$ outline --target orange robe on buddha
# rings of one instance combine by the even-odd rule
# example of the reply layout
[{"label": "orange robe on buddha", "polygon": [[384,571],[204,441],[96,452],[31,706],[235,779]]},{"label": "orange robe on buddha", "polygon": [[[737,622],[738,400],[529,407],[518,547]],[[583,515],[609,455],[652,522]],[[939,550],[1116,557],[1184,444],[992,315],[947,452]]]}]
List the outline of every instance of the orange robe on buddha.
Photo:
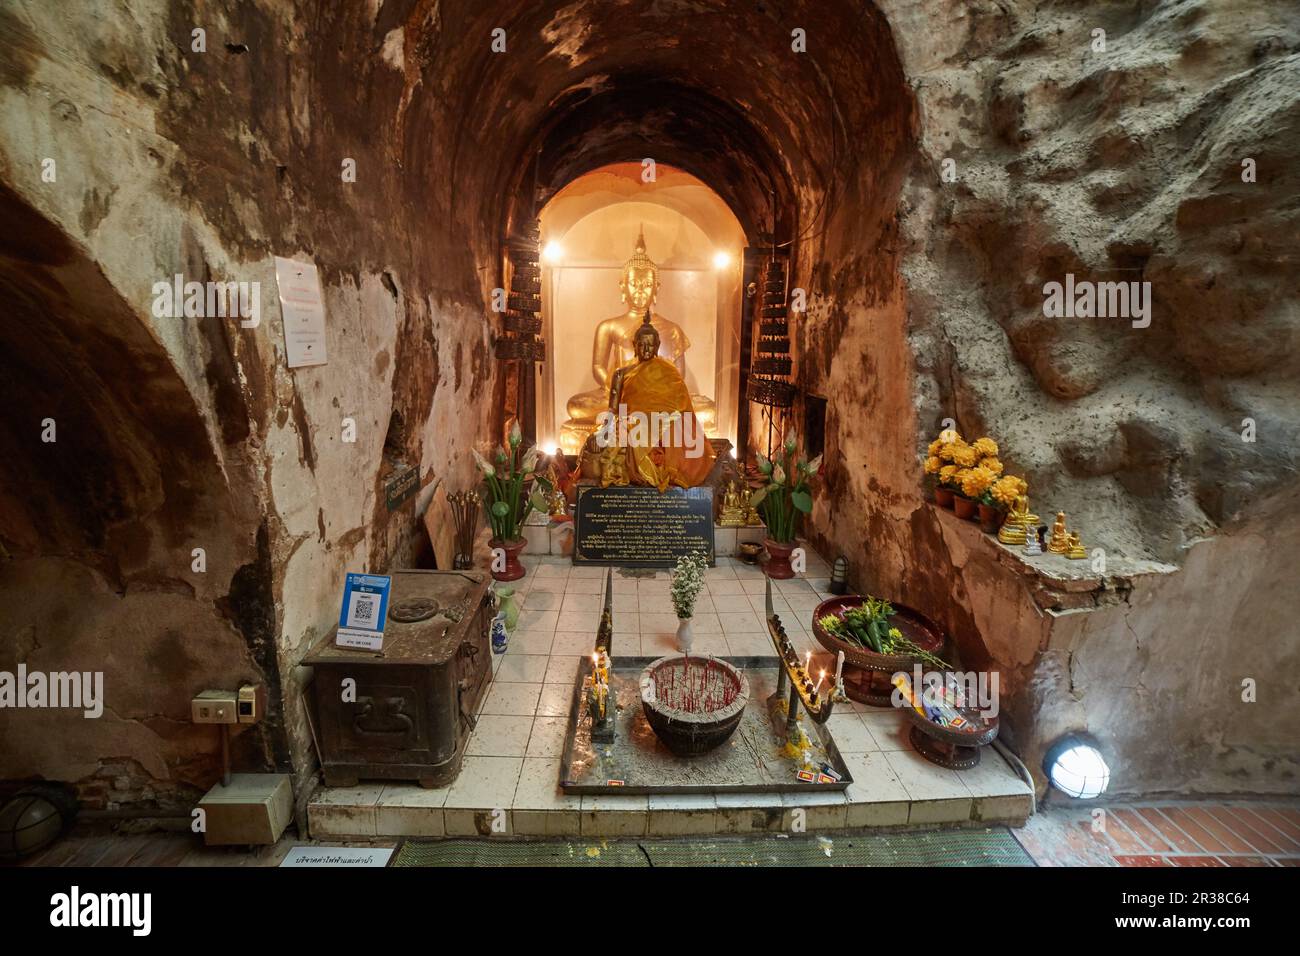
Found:
[{"label": "orange robe on buddha", "polygon": [[[689,390],[676,366],[663,358],[657,356],[626,368],[623,372],[620,399],[628,414],[628,455],[629,473],[633,483],[653,486],[663,491],[670,485],[693,487],[703,483],[711,471],[714,461],[713,448],[695,414]],[[640,412],[649,421],[649,427],[640,427],[632,417]],[[659,434],[655,433],[655,413],[659,413]]]}]

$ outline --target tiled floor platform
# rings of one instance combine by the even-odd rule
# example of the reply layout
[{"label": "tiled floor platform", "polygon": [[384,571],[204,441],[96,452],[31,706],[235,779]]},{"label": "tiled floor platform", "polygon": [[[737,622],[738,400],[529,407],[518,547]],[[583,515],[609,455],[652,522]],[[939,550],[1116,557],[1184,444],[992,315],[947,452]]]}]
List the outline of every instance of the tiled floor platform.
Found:
[{"label": "tiled floor platform", "polygon": [[[516,584],[523,610],[506,654],[494,658],[494,681],[485,700],[458,779],[448,788],[427,791],[415,785],[374,784],[318,790],[308,808],[312,839],[482,835],[668,835],[886,827],[1022,823],[1031,810],[1030,789],[992,748],[977,768],[961,772],[939,768],[912,751],[902,714],[854,704],[838,704],[829,726],[855,780],[846,793],[694,796],[569,796],[558,789],[559,769],[573,686],[580,658],[590,653],[601,606],[605,568],[573,567],[567,557],[524,557],[529,574]],[[763,615],[765,579],[759,569],[722,556],[710,571],[694,617],[695,652],[720,656],[772,655]],[[676,624],[664,571],[627,576],[614,571],[614,656],[656,656],[676,651]],[[827,595],[828,568],[815,557],[800,577],[774,584],[779,594],[775,607],[799,653],[810,651],[832,672],[834,663],[808,631],[815,606]]]}]

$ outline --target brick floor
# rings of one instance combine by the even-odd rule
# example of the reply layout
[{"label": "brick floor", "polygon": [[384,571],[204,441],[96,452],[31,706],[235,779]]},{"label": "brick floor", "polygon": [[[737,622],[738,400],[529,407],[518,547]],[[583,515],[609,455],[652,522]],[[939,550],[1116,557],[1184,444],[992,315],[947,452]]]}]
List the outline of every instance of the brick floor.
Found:
[{"label": "brick floor", "polygon": [[1043,807],[1022,829],[1013,831],[1036,862],[1049,866],[1214,867],[1235,866],[1300,866],[1300,803],[1265,800],[1192,800],[1120,803],[1090,807]]}]

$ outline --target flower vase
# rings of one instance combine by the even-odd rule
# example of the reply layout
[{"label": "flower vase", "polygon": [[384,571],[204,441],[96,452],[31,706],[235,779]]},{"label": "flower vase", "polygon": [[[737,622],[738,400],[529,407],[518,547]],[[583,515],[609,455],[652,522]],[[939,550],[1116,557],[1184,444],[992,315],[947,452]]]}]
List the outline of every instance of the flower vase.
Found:
[{"label": "flower vase", "polygon": [[499,604],[499,612],[504,615],[505,625],[508,631],[513,631],[517,625],[520,613],[520,609],[514,587],[507,586],[496,588]]},{"label": "flower vase", "polygon": [[678,619],[677,638],[679,650],[681,653],[689,655],[693,642],[692,619],[688,617]]},{"label": "flower vase", "polygon": [[956,495],[954,501],[954,512],[958,518],[969,520],[974,520],[976,516],[976,501],[963,495]]},{"label": "flower vase", "polygon": [[935,502],[941,507],[951,510],[954,505],[954,494],[951,489],[941,486],[937,486],[934,491]]},{"label": "flower vase", "polygon": [[978,504],[979,521],[983,532],[991,535],[997,533],[1005,517],[1005,511],[994,505],[989,505],[982,502]]},{"label": "flower vase", "polygon": [[[506,542],[498,538],[492,538],[489,542],[489,546],[492,550],[491,566],[491,576],[498,581],[512,581],[517,580],[525,576],[526,571],[519,559],[519,555],[526,545],[526,539],[519,537]],[[498,560],[497,553],[498,549],[504,553],[504,567],[498,570]]]},{"label": "flower vase", "polygon": [[794,573],[790,561],[790,556],[795,547],[795,542],[791,541],[782,543],[774,541],[770,538],[766,538],[764,543],[769,555],[769,559],[764,569],[768,577],[779,580],[794,578]]}]

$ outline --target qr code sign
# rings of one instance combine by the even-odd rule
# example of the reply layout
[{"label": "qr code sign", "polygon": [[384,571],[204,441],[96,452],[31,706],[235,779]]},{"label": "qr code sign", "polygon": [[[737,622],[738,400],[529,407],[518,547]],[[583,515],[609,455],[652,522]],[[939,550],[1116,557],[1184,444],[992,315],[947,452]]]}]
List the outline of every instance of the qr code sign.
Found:
[{"label": "qr code sign", "polygon": [[352,598],[347,624],[348,627],[356,627],[373,629],[377,627],[375,619],[380,595],[354,592]]}]

